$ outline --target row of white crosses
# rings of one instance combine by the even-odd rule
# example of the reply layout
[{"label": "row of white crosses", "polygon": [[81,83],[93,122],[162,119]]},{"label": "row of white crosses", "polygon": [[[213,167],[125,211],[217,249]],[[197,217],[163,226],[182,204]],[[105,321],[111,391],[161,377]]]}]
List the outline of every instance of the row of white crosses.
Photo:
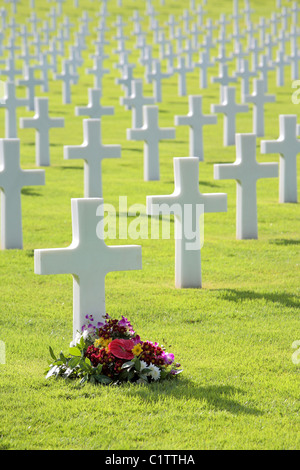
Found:
[{"label": "row of white crosses", "polygon": [[[73,242],[69,248],[54,250],[37,250],[35,254],[35,269],[39,274],[72,273],[74,280],[74,333],[81,327],[86,313],[95,313],[96,318],[101,318],[105,312],[104,278],[107,273],[113,270],[132,269],[141,269],[141,247],[107,247],[104,242],[101,222],[103,218],[103,200],[88,195],[89,199],[72,200]],[[199,192],[199,158],[174,159],[175,175],[175,193],[170,197],[148,197],[149,212],[158,213],[151,207],[161,203],[168,214],[173,205],[176,221],[176,234],[184,234],[185,219],[184,205],[191,205],[191,216],[197,216],[197,205],[204,205],[204,212],[226,211],[226,195],[204,195]],[[236,144],[237,148],[237,160],[232,169],[222,176],[222,166],[216,168],[216,177],[237,179],[242,208],[246,192],[250,191],[252,198],[251,213],[255,221],[256,212],[252,210],[256,205],[256,193],[253,189],[258,178],[277,176],[277,164],[256,164],[256,136],[238,135]],[[200,245],[195,250],[198,256],[188,249],[191,239],[178,236],[176,242],[176,251],[175,282],[178,287],[201,287]],[[84,120],[85,138],[84,144],[76,149],[66,147],[65,154],[67,158],[82,158],[92,166],[96,150],[100,155],[103,146],[92,142],[99,141],[99,120]],[[158,115],[157,107],[144,107],[145,116],[154,116],[147,121],[145,118],[145,129],[132,129],[130,133],[147,142],[149,138],[149,129],[152,121],[156,123],[158,136],[153,139],[153,146],[157,146],[160,139],[160,130],[154,117]],[[246,227],[246,231],[241,232],[246,238],[256,237],[253,233],[249,235],[252,228]],[[244,148],[247,148],[247,166],[242,158]],[[249,185],[244,181],[247,174],[252,177]],[[90,269],[92,262],[96,266],[95,270]],[[167,137],[173,139],[174,130]],[[241,219],[240,226],[244,229],[244,223]],[[86,227],[93,227],[93,230],[86,231]],[[196,220],[196,232],[200,228]],[[85,187],[93,186],[88,182]],[[94,310],[96,301],[98,308]],[[137,130],[141,133],[134,134]],[[100,256],[95,258],[95,253]]]}]

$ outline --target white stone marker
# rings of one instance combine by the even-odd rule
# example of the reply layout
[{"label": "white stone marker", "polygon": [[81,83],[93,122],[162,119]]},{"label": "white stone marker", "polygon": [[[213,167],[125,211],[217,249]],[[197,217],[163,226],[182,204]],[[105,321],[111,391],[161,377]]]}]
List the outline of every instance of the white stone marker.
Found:
[{"label": "white stone marker", "polygon": [[84,198],[102,197],[102,178],[101,163],[104,158],[121,158],[121,146],[117,145],[103,145],[101,141],[101,119],[84,119],[83,123],[84,143],[80,146],[64,146],[64,159],[84,159]]},{"label": "white stone marker", "polygon": [[35,86],[42,86],[44,81],[40,79],[36,79],[34,75],[35,73],[36,68],[34,66],[30,66],[26,68],[25,78],[20,80],[18,80],[18,85],[25,86],[27,87],[28,107],[27,106],[28,110],[33,111],[34,109]]},{"label": "white stone marker", "polygon": [[94,75],[94,88],[101,89],[102,85],[102,79],[104,75],[109,73],[109,69],[105,69],[103,66],[103,62],[101,57],[96,57],[94,60],[94,67],[90,69],[86,69],[86,73]]},{"label": "white stone marker", "polygon": [[279,119],[280,135],[278,140],[272,141],[261,141],[261,153],[265,154],[272,153],[280,153],[279,172],[279,203],[297,203],[297,156],[300,152],[300,141],[297,137],[297,115],[280,115]]},{"label": "white stone marker", "polygon": [[87,107],[76,107],[75,112],[76,116],[88,116],[93,119],[98,119],[105,115],[114,115],[114,107],[106,106],[101,106],[101,101],[102,89],[94,89],[90,88],[88,91],[88,97],[89,101]]},{"label": "white stone marker", "polygon": [[264,107],[265,103],[275,102],[275,95],[266,95],[264,89],[264,81],[262,80],[254,79],[253,86],[254,90],[252,94],[245,96],[245,102],[249,103],[253,103],[254,106],[253,111],[253,133],[258,137],[263,137],[265,133],[264,124]]},{"label": "white stone marker", "polygon": [[75,338],[76,332],[80,331],[85,322],[85,315],[93,315],[95,322],[101,322],[106,312],[105,303],[105,275],[113,271],[134,270],[142,268],[141,246],[107,246],[104,241],[103,220],[104,216],[103,199],[99,198],[71,199],[73,240],[70,246],[66,248],[35,250],[34,256],[35,268],[35,273],[44,275],[59,274],[73,274],[73,337]]},{"label": "white stone marker", "polygon": [[175,128],[160,128],[158,124],[158,119],[159,111],[158,106],[144,106],[143,111],[144,123],[142,128],[138,129],[127,129],[127,139],[129,140],[144,141],[144,181],[160,180],[159,159],[159,142],[164,139],[175,139]]},{"label": "white stone marker", "polygon": [[16,111],[18,106],[28,106],[29,100],[26,98],[16,98],[16,87],[14,82],[5,82],[5,95],[0,101],[0,108],[5,108],[5,137],[9,139],[10,138],[17,138],[17,113]]},{"label": "white stone marker", "polygon": [[45,185],[45,174],[44,170],[24,170],[20,168],[20,139],[0,139],[0,177],[1,199],[1,249],[23,249],[22,220],[21,197],[21,191],[24,186]]},{"label": "white stone marker", "polygon": [[236,125],[236,115],[239,113],[248,112],[248,105],[241,104],[237,104],[235,99],[236,93],[236,87],[224,87],[224,99],[220,105],[211,105],[211,113],[224,113],[224,126],[223,141],[225,146],[235,145]]},{"label": "white stone marker", "polygon": [[63,88],[62,99],[63,104],[70,104],[71,102],[71,84],[77,81],[79,77],[79,75],[71,72],[71,65],[69,61],[67,60],[63,60],[62,63],[62,73],[60,74],[55,74],[54,77],[55,80],[62,80],[63,84]]},{"label": "white stone marker", "polygon": [[189,95],[189,112],[187,116],[175,116],[175,125],[177,126],[188,125],[190,128],[190,137],[189,142],[190,156],[194,157],[198,157],[199,161],[204,161],[203,140],[203,126],[206,125],[217,124],[217,116],[209,115],[204,115],[202,112],[202,96],[195,96]]},{"label": "white stone marker", "polygon": [[122,96],[120,99],[120,104],[128,106],[132,111],[132,128],[136,129],[137,128],[141,128],[143,125],[143,106],[150,105],[154,105],[155,101],[154,97],[143,97],[143,79],[137,79],[132,81],[132,92],[131,96],[127,98]]},{"label": "white stone marker", "polygon": [[286,59],[285,53],[281,50],[277,50],[276,59],[274,62],[274,64],[276,68],[276,83],[278,87],[284,86],[285,78],[285,67],[290,65],[290,61]]},{"label": "white stone marker", "polygon": [[155,100],[157,103],[162,102],[162,79],[164,78],[168,78],[173,74],[168,72],[163,73],[161,70],[161,62],[158,60],[154,60],[153,63],[153,67],[152,72],[147,74],[147,78],[152,82],[154,81],[154,94]]},{"label": "white stone marker", "polygon": [[250,79],[255,77],[257,76],[257,72],[251,71],[249,67],[249,62],[246,58],[241,61],[241,66],[239,70],[235,72],[235,75],[240,78],[241,78],[241,102],[245,104],[245,97],[250,94]]},{"label": "white stone marker", "polygon": [[220,98],[221,104],[225,98],[225,89],[231,82],[236,83],[238,78],[234,77],[230,77],[228,73],[228,64],[221,63],[219,67],[219,73],[218,77],[212,77],[211,79],[212,83],[219,83],[220,85]]},{"label": "white stone marker", "polygon": [[227,212],[227,194],[202,194],[199,190],[199,159],[195,157],[185,157],[183,158],[174,158],[175,189],[172,195],[154,196],[147,196],[147,213],[150,215],[167,215],[174,214],[175,218],[175,286],[178,288],[202,288],[201,263],[201,244],[204,240],[200,240],[200,216],[206,212]]},{"label": "white stone marker", "polygon": [[178,96],[186,96],[187,92],[186,77],[186,73],[194,71],[193,70],[193,68],[186,65],[186,61],[185,57],[181,56],[178,60],[178,66],[173,69],[174,73],[178,73]]},{"label": "white stone marker", "polygon": [[278,177],[278,163],[258,163],[256,159],[256,134],[236,134],[236,161],[232,164],[222,164],[214,165],[214,179],[235,179],[237,183],[236,204],[236,239],[258,239],[257,216],[257,203],[256,184],[258,179],[263,178]]},{"label": "white stone marker", "polygon": [[50,153],[49,132],[51,128],[64,128],[64,118],[50,118],[49,113],[48,98],[44,97],[40,98],[35,97],[35,116],[32,118],[20,118],[20,128],[32,128],[36,129],[36,166],[50,166]]}]

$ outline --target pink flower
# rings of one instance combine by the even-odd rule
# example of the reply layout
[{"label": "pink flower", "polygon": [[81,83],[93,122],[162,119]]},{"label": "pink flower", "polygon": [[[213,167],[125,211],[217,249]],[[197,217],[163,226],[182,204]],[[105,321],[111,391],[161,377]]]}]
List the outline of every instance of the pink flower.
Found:
[{"label": "pink flower", "polygon": [[131,350],[132,350],[134,346],[134,342],[132,340],[120,339],[115,339],[109,343],[108,348],[109,352],[110,352],[116,357],[120,359],[125,359],[129,360],[134,358],[134,355]]}]

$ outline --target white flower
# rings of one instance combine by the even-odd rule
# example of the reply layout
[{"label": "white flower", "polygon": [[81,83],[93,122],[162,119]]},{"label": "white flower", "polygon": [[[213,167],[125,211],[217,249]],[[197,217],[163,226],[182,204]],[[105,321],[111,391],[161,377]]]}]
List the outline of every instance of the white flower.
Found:
[{"label": "white flower", "polygon": [[70,347],[76,347],[77,344],[80,343],[81,336],[82,336],[80,332],[78,330],[77,332],[74,339],[70,344]]},{"label": "white flower", "polygon": [[160,376],[160,372],[161,373],[159,368],[153,364],[151,364],[147,367],[150,369],[149,375],[156,381],[159,380]]},{"label": "white flower", "polygon": [[142,370],[149,367],[147,363],[145,361],[141,360],[140,362],[141,366],[141,370]]}]

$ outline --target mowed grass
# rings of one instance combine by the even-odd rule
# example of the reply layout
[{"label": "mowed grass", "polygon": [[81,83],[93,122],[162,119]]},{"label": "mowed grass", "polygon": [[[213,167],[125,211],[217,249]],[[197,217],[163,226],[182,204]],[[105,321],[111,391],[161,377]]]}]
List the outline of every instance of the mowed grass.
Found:
[{"label": "mowed grass", "polygon": [[[84,71],[93,65],[89,55],[94,52],[96,15],[101,3],[86,1],[83,7],[93,19],[78,83],[72,90],[72,105],[62,105],[60,81],[51,81],[49,95],[37,88],[36,96],[49,96],[50,115],[65,117],[65,128],[51,131],[51,166],[46,169],[46,186],[23,188],[22,197],[24,249],[0,252],[0,340],[5,343],[6,362],[0,365],[0,449],[81,449],[122,450],[241,449],[299,449],[299,365],[292,362],[293,342],[300,339],[299,305],[300,221],[299,204],[278,204],[278,178],[259,180],[257,187],[259,240],[235,240],[236,181],[216,181],[213,177],[213,164],[235,161],[235,147],[223,147],[223,117],[218,114],[218,124],[204,128],[205,161],[199,164],[199,189],[205,193],[228,193],[228,213],[205,214],[205,240],[201,255],[203,288],[178,290],[174,285],[174,240],[151,240],[151,222],[144,214],[140,217],[143,239],[107,240],[108,244],[142,244],[143,267],[141,271],[109,273],[106,279],[106,303],[109,314],[114,317],[127,316],[141,337],[164,344],[181,364],[185,372],[176,381],[145,386],[99,387],[45,380],[44,372],[49,362],[48,345],[56,352],[67,351],[72,334],[72,275],[40,276],[34,274],[34,249],[68,246],[72,240],[70,199],[83,197],[83,160],[63,160],[63,145],[82,145],[82,118],[74,115],[75,106],[87,105],[87,89],[93,86],[93,77]],[[147,195],[170,194],[174,191],[173,157],[189,156],[188,127],[176,127],[176,140],[160,144],[160,182],[143,182],[143,142],[126,141],[126,129],[131,127],[131,113],[119,105],[119,97],[125,93],[114,80],[121,75],[112,65],[117,62],[114,20],[121,14],[127,22],[128,45],[131,49],[130,62],[135,63],[139,57],[130,19],[135,9],[140,11],[150,44],[153,38],[143,2],[123,1],[123,9],[118,8],[115,1],[108,2],[107,37],[111,42],[104,50],[110,55],[104,64],[111,72],[103,78],[103,105],[115,106],[115,115],[102,118],[102,142],[122,146],[122,159],[106,160],[102,164],[104,201],[118,209],[119,196],[127,196],[128,209],[134,204],[145,204]],[[265,106],[265,140],[279,138],[279,114],[299,114],[299,107],[293,104],[290,72],[287,67],[285,86],[277,89],[274,72],[269,73],[269,93],[276,93],[276,102]],[[163,102],[158,104],[161,127],[174,127],[174,115],[187,115],[188,97],[178,97],[177,76],[163,83]],[[199,69],[188,75],[188,94],[203,95],[203,112],[210,113],[210,104],[219,103],[219,87],[214,83],[206,89],[199,89]],[[18,130],[21,141],[21,164],[23,168],[35,168],[35,130]],[[182,3],[168,0],[163,8],[158,0],[152,0],[163,25],[171,12],[179,20],[184,8]],[[232,13],[232,1],[208,1],[207,17],[217,21],[221,12]],[[276,1],[252,2],[254,23],[262,16],[270,18]],[[79,28],[82,9],[74,9],[72,0],[67,0],[62,9],[74,24],[73,33]],[[238,115],[237,132],[252,132],[252,108],[249,113]],[[31,14],[27,1],[21,0],[15,19],[22,24]],[[51,4],[36,0],[36,12],[45,21]],[[279,161],[279,155],[261,155],[259,138],[257,144],[257,161]],[[143,69],[137,62],[134,78],[143,77]],[[0,114],[0,134],[4,137],[4,110]],[[18,108],[18,117],[33,116],[24,108]],[[151,97],[153,85],[144,83],[144,93]],[[216,66],[209,71],[209,78],[219,73]],[[20,87],[17,95],[24,96],[26,91]],[[230,65],[230,73],[236,68],[234,60]],[[235,87],[240,98],[240,82]],[[138,220],[130,216],[128,224]],[[159,47],[153,43],[156,56]]]}]

